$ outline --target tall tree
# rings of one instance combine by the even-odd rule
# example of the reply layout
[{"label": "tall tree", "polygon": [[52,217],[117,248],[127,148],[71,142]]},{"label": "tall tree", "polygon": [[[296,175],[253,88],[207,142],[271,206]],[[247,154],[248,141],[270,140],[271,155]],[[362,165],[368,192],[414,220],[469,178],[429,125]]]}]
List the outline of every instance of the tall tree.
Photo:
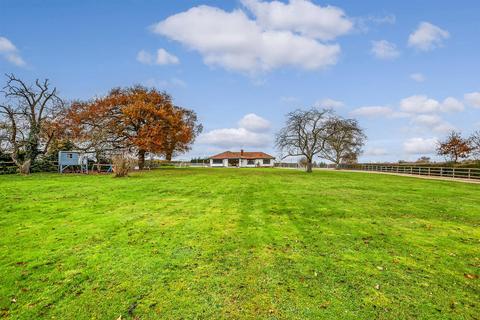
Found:
[{"label": "tall tree", "polygon": [[325,123],[326,131],[326,142],[325,146],[320,153],[321,158],[331,161],[336,164],[337,168],[342,163],[350,161],[354,158],[357,159],[361,153],[363,145],[365,144],[366,136],[356,120],[352,119],[344,119],[340,117],[332,117]]},{"label": "tall tree", "polygon": [[114,120],[120,116],[114,114],[119,112],[111,108],[97,99],[89,101],[74,101],[71,105],[65,118],[64,122],[67,128],[67,135],[74,143],[77,149],[94,152],[97,159],[99,161],[119,149],[125,149],[125,137],[116,134],[118,123]]},{"label": "tall tree", "polygon": [[469,139],[464,139],[459,132],[452,131],[444,141],[440,141],[437,148],[437,152],[438,154],[446,157],[455,163],[457,163],[459,159],[464,158],[468,158],[472,150]]},{"label": "tall tree", "polygon": [[7,147],[13,161],[19,169],[22,174],[29,174],[31,165],[39,155],[46,152],[52,140],[53,135],[45,132],[46,124],[54,121],[60,111],[63,110],[63,101],[58,97],[56,88],[51,88],[50,83],[48,79],[41,81],[37,79],[34,84],[30,85],[12,74],[8,74],[6,84],[2,91],[5,98],[5,102],[0,104],[1,123],[0,128],[3,132],[0,136],[6,136]]},{"label": "tall tree", "polygon": [[296,110],[287,114],[287,119],[284,128],[280,130],[276,137],[276,147],[284,154],[283,158],[291,156],[296,156],[305,157],[306,161],[306,172],[312,172],[313,158],[323,152],[332,132],[328,130],[326,124],[332,115],[332,111],[327,109],[320,110],[313,108],[309,110]]},{"label": "tall tree", "polygon": [[108,152],[121,149],[135,152],[138,157],[138,164],[141,170],[144,166],[146,153],[162,154],[166,155],[186,151],[195,138],[196,134],[195,128],[202,128],[197,123],[196,115],[193,111],[174,106],[171,97],[166,93],[140,86],[113,89],[107,96],[84,102],[77,102],[72,105],[71,111],[68,116],[72,134],[75,141],[85,149],[93,149],[99,152]]},{"label": "tall tree", "polygon": [[171,161],[173,156],[189,151],[195,139],[201,132],[203,128],[202,124],[198,124],[197,116],[195,112],[175,105],[170,111],[168,115],[168,122],[170,127],[165,136],[163,148],[163,154],[167,161]]}]

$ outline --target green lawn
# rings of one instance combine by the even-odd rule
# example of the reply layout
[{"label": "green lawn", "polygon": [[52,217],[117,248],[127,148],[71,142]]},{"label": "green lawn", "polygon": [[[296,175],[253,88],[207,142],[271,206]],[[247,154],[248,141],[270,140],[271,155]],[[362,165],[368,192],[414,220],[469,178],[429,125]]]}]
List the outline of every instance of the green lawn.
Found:
[{"label": "green lawn", "polygon": [[480,185],[363,173],[317,171],[310,175],[300,171],[276,169],[199,169],[166,169],[134,174],[129,178],[120,179],[105,175],[77,175],[35,174],[29,177],[0,176],[0,317],[15,319],[55,318],[60,319],[191,319],[219,318],[316,319],[480,319]]}]

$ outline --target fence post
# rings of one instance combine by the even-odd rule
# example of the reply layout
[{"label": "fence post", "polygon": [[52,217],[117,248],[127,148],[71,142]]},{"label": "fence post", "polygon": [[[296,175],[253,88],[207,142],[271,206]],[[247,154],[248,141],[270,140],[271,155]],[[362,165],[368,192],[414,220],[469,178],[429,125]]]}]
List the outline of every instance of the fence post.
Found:
[{"label": "fence post", "polygon": [[453,168],[452,173],[452,177],[455,178],[455,168]]},{"label": "fence post", "polygon": [[440,170],[440,175],[442,178],[443,174],[443,167],[441,167]]},{"label": "fence post", "polygon": [[471,179],[471,168],[469,168],[468,171],[468,179]]},{"label": "fence post", "polygon": [[428,167],[428,173],[429,177],[431,174],[431,170],[430,169],[432,168]]}]

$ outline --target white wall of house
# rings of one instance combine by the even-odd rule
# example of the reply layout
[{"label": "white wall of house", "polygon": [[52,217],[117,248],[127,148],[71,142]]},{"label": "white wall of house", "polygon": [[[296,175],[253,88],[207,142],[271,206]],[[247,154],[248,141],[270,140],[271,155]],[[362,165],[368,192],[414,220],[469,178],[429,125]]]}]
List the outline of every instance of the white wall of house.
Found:
[{"label": "white wall of house", "polygon": [[228,159],[222,159],[222,162],[220,163],[214,163],[214,159],[210,159],[210,166],[213,167],[227,167],[228,165]]},{"label": "white wall of house", "polygon": [[241,162],[241,167],[256,167],[260,166],[264,167],[265,166],[270,167],[268,166],[273,166],[273,160],[270,160],[270,163],[265,163],[263,162],[268,162],[263,159],[254,159],[250,160],[246,159],[242,159]]},{"label": "white wall of house", "polygon": [[[270,159],[269,163],[265,163],[269,160],[265,161],[264,159],[255,159],[250,161],[247,159],[240,159],[239,164],[240,167],[259,167],[257,166],[266,167],[273,167],[274,163],[273,159]],[[210,166],[213,167],[228,167],[228,159],[223,159],[221,163],[214,163],[214,159],[210,159]]]}]

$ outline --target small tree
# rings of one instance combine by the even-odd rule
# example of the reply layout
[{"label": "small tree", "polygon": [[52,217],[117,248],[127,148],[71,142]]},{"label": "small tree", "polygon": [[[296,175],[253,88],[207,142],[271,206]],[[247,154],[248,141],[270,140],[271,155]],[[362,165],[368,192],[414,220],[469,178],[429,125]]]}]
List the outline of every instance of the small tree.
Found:
[{"label": "small tree", "polygon": [[459,159],[466,158],[471,154],[472,148],[468,139],[464,139],[459,132],[452,131],[444,141],[439,142],[437,149],[437,153],[442,156],[444,156],[454,163],[457,163]]},{"label": "small tree", "polygon": [[480,131],[475,131],[470,138],[470,143],[472,150],[473,156],[474,154],[475,159],[480,160]]},{"label": "small tree", "polygon": [[112,160],[114,175],[116,177],[123,177],[128,176],[128,173],[133,169],[135,164],[135,160],[123,152],[122,154],[113,155]]},{"label": "small tree", "polygon": [[276,147],[284,154],[283,158],[291,156],[301,156],[306,158],[306,172],[312,172],[312,166],[313,158],[322,152],[325,147],[330,134],[325,125],[332,115],[331,110],[325,109],[320,110],[313,108],[309,110],[296,110],[287,114],[286,126],[276,135]]},{"label": "small tree", "polygon": [[38,78],[32,86],[12,74],[6,75],[7,79],[7,83],[3,90],[5,102],[0,104],[0,135],[4,141],[0,142],[5,146],[10,154],[13,161],[19,169],[20,173],[25,174],[29,174],[31,165],[39,155],[44,154],[47,150],[54,137],[54,132],[46,132],[46,128],[53,130],[55,126],[47,125],[48,123],[53,124],[58,113],[63,110],[63,101],[58,97],[56,88],[51,88],[48,78],[41,82]]}]

